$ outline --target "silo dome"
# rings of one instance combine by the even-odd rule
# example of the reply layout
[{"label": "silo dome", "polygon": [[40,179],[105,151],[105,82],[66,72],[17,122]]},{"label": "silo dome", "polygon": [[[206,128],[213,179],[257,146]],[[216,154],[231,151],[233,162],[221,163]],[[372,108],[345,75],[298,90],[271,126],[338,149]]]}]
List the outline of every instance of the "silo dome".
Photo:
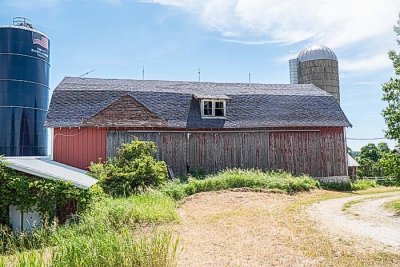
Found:
[{"label": "silo dome", "polygon": [[338,61],[336,56],[334,52],[329,48],[325,46],[321,45],[315,45],[304,49],[300,52],[297,58],[299,62],[304,62],[314,60],[331,60]]}]

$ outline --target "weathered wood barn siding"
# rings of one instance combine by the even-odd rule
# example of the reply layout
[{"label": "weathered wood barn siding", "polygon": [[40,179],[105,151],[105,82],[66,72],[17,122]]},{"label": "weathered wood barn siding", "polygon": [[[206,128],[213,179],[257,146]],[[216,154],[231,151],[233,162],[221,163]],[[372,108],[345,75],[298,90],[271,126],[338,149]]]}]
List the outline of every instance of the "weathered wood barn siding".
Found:
[{"label": "weathered wood barn siding", "polygon": [[202,170],[209,173],[228,168],[256,168],[266,170],[273,170],[282,169],[297,174],[307,174],[318,177],[347,175],[345,147],[344,128],[326,128],[315,130],[282,130],[230,132],[174,132],[162,131],[158,132],[128,131],[107,131],[107,158],[115,155],[117,149],[121,144],[129,142],[134,139],[154,141],[158,147],[157,158],[165,161],[173,170],[175,174],[182,175],[188,171]]}]

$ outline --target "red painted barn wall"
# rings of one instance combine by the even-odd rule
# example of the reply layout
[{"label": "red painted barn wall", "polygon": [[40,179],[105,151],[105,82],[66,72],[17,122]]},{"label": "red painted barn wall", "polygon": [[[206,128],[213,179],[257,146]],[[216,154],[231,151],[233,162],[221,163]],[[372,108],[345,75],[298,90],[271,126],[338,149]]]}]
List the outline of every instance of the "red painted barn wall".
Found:
[{"label": "red painted barn wall", "polygon": [[75,167],[82,169],[87,169],[91,161],[92,162],[98,162],[99,158],[106,160],[106,129],[90,128],[58,128],[54,129],[53,152],[53,160]]}]

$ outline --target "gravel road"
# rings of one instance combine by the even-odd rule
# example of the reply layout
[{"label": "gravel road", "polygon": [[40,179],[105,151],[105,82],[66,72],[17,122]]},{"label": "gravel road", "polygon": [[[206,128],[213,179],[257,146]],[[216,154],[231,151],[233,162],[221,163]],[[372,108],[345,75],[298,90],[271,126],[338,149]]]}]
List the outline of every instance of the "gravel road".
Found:
[{"label": "gravel road", "polygon": [[[384,204],[391,201],[400,199],[400,192],[373,194],[335,199],[323,201],[313,205],[308,210],[309,215],[317,222],[322,229],[332,234],[338,238],[343,238],[352,240],[365,249],[384,249],[394,252],[400,252],[400,217],[393,214],[384,209]],[[346,202],[348,207],[343,210]]]}]

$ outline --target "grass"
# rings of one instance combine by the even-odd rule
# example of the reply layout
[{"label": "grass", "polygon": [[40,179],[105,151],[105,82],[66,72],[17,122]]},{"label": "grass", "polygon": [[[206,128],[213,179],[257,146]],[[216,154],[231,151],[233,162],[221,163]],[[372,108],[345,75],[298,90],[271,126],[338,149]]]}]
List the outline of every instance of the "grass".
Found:
[{"label": "grass", "polygon": [[342,207],[342,211],[347,211],[354,205],[362,202],[366,199],[362,199],[360,200],[354,200],[346,202]]},{"label": "grass", "polygon": [[378,186],[376,182],[377,181],[363,180],[358,180],[355,182],[346,181],[340,182],[320,182],[321,188],[325,189],[325,190],[346,191],[354,191],[365,190],[369,188],[373,188]]},{"label": "grass", "polygon": [[392,201],[385,204],[385,208],[394,212],[398,215],[400,215],[400,200],[395,200],[397,201]]},{"label": "grass", "polygon": [[227,170],[214,175],[210,175],[201,180],[195,179],[188,180],[188,182],[184,183],[177,181],[169,183],[161,188],[161,192],[177,200],[183,199],[185,197],[201,192],[225,190],[225,189],[240,188],[265,189],[290,193],[296,192],[307,191],[318,188],[319,186],[319,182],[307,176],[294,176],[288,173],[282,172],[264,172],[256,170],[246,170],[235,169],[231,170]]},{"label": "grass", "polygon": [[377,185],[376,181],[366,180],[357,180],[356,182],[352,184],[352,189],[353,191],[364,190],[371,188],[377,187]]},{"label": "grass", "polygon": [[[282,172],[265,172],[254,170],[242,170],[234,169],[207,176],[203,179],[190,179],[184,183],[176,181],[164,185],[158,192],[154,191],[125,198],[103,198],[95,202],[88,211],[67,226],[59,227],[52,225],[40,230],[35,230],[29,234],[14,235],[4,228],[0,228],[0,266],[89,266],[148,266],[152,267],[176,265],[179,241],[169,230],[158,230],[157,225],[179,221],[175,201],[200,192],[223,190],[233,188],[248,188],[291,193],[308,191],[321,187],[319,182],[307,176],[295,176]],[[386,257],[400,263],[398,257],[391,254],[365,254],[365,260],[347,244],[335,243],[316,230],[315,226],[308,220],[304,213],[304,206],[325,199],[350,195],[387,191],[368,181],[359,181],[350,185],[350,190],[364,190],[357,192],[338,192],[316,191],[310,194],[297,194],[293,196],[279,194],[275,197],[287,200],[276,208],[266,213],[260,208],[251,206],[251,210],[237,209],[211,217],[203,223],[232,222],[246,217],[261,218],[262,224],[266,224],[265,220],[272,220],[270,224],[292,233],[289,237],[282,237],[277,244],[284,244],[312,259],[323,257],[329,265],[336,266],[344,263],[354,266],[360,266],[365,263],[387,263]],[[332,185],[337,189],[344,189],[349,185]],[[351,253],[360,257],[359,261]]]},{"label": "grass", "polygon": [[[105,198],[97,202],[79,219],[79,223],[74,223],[61,227],[36,230],[29,234],[14,235],[10,232],[3,229],[2,236],[2,254],[7,256],[0,257],[0,266],[100,266],[174,266],[176,259],[178,240],[167,231],[157,231],[152,227],[143,227],[143,225],[156,225],[174,221],[178,219],[174,200],[162,194],[153,192],[134,196],[124,199]],[[147,229],[151,229],[144,233],[138,233],[139,229]]]}]

